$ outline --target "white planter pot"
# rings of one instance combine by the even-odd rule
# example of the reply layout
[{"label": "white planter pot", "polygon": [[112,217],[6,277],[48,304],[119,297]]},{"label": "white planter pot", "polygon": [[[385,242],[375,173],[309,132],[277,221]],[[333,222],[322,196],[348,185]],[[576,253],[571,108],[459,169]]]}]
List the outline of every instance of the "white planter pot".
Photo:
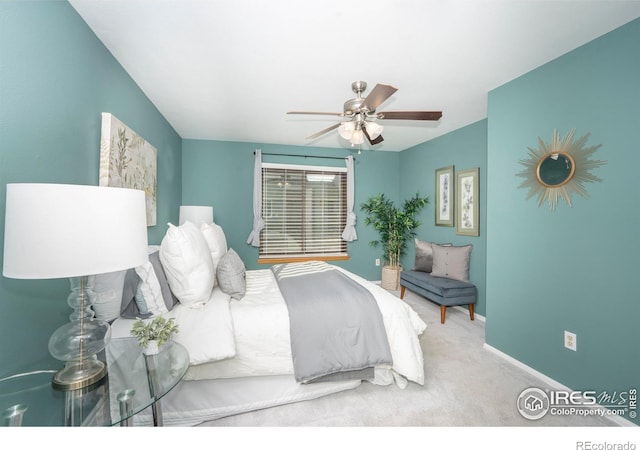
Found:
[{"label": "white planter pot", "polygon": [[154,355],[159,353],[159,348],[158,341],[153,340],[149,342],[147,346],[143,348],[143,353],[146,355]]},{"label": "white planter pot", "polygon": [[388,290],[395,291],[399,290],[400,273],[403,268],[399,267],[383,266],[382,270],[381,281],[381,287]]}]

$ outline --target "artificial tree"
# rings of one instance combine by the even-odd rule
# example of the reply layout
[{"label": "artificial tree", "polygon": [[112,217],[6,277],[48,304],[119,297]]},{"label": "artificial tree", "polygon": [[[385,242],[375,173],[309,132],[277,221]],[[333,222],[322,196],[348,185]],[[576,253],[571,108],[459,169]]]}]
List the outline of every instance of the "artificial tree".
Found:
[{"label": "artificial tree", "polygon": [[416,236],[416,230],[421,224],[415,217],[429,202],[429,197],[421,197],[418,192],[412,197],[404,201],[401,208],[396,207],[391,200],[382,193],[372,197],[366,202],[361,205],[361,210],[365,212],[366,216],[364,221],[365,225],[372,225],[379,234],[379,239],[370,241],[370,245],[375,247],[382,246],[384,260],[386,263],[383,267],[383,274],[385,269],[395,272],[395,281],[392,286],[385,285],[383,276],[383,287],[397,289],[398,280],[401,267],[400,261],[405,252],[409,240]]}]

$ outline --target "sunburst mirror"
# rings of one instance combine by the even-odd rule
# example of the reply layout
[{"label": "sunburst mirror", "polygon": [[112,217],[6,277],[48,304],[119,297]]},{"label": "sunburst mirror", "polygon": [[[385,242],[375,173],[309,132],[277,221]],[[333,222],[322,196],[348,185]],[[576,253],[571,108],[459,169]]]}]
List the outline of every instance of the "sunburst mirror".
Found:
[{"label": "sunburst mirror", "polygon": [[542,139],[538,137],[538,149],[528,148],[529,158],[519,162],[526,168],[516,175],[526,178],[519,188],[529,188],[527,199],[537,195],[539,207],[547,200],[551,211],[557,207],[559,197],[563,199],[572,208],[571,193],[575,192],[583,197],[587,198],[588,194],[584,186],[585,182],[601,182],[600,178],[590,173],[591,170],[605,164],[607,161],[591,160],[591,156],[602,144],[586,147],[585,146],[589,133],[574,141],[575,128],[563,139],[557,130],[553,131],[551,140],[547,145]]}]

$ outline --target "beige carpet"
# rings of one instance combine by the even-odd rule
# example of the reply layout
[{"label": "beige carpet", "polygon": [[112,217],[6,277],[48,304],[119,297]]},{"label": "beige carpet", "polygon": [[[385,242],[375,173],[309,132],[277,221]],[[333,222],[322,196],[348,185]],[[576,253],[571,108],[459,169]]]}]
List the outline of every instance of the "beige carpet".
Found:
[{"label": "beige carpet", "polygon": [[549,414],[537,421],[527,420],[520,415],[516,407],[517,398],[524,389],[531,387],[551,388],[538,378],[483,347],[484,341],[484,322],[478,319],[470,322],[467,310],[448,308],[446,324],[440,324],[439,307],[408,291],[405,299],[419,314],[428,325],[420,340],[425,356],[425,383],[423,387],[411,382],[404,391],[396,386],[376,386],[365,382],[356,389],[313,400],[242,414],[205,423],[201,426],[236,427],[360,427],[364,426],[389,427],[403,426],[422,427],[495,427],[613,427],[615,423],[601,417],[553,416]]}]

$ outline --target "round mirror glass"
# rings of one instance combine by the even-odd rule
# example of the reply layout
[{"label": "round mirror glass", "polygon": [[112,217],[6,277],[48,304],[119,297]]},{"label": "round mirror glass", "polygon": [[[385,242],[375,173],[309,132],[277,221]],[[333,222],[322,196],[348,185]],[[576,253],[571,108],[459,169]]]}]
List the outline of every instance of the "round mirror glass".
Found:
[{"label": "round mirror glass", "polygon": [[558,203],[558,199],[562,197],[571,208],[571,193],[576,193],[584,197],[588,196],[583,184],[589,182],[601,181],[601,179],[590,173],[591,169],[604,165],[606,161],[589,160],[590,156],[602,145],[585,147],[589,133],[574,141],[574,128],[564,138],[559,135],[558,130],[554,130],[550,141],[546,143],[539,137],[538,142],[538,148],[529,148],[529,158],[519,161],[526,169],[516,175],[526,178],[519,187],[525,187],[529,189],[528,197],[537,196],[539,206],[548,201],[550,209],[554,210]]},{"label": "round mirror glass", "polygon": [[537,172],[537,178],[544,186],[560,186],[568,182],[572,177],[575,171],[575,162],[570,154],[566,153],[553,153],[539,160]]}]

